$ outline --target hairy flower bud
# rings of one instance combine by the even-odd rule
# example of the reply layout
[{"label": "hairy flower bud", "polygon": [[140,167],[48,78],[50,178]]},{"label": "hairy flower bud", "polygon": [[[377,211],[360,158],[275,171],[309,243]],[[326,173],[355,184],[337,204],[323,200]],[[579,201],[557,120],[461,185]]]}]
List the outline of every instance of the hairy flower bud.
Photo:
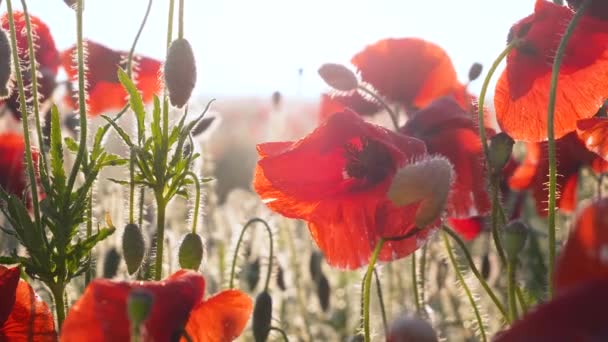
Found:
[{"label": "hairy flower bud", "polygon": [[261,266],[260,262],[260,258],[258,256],[253,262],[247,263],[240,273],[243,277],[250,291],[253,291],[256,287],[260,279]]},{"label": "hairy flower bud", "polygon": [[196,67],[194,55],[191,45],[185,38],[179,38],[171,42],[164,67],[164,72],[165,84],[168,91],[171,104],[179,108],[183,107],[188,101],[194,88],[196,81]]},{"label": "hairy flower bud", "polygon": [[284,273],[283,266],[282,268],[279,264],[277,267],[276,282],[277,286],[280,290],[285,291],[286,289],[286,285],[284,277]]},{"label": "hairy flower bud", "polygon": [[513,221],[506,225],[503,232],[503,245],[506,253],[509,260],[513,261],[517,259],[518,254],[522,251],[524,247],[529,233],[529,229],[527,225],[521,221]]},{"label": "hairy flower bud", "polygon": [[252,317],[252,326],[254,337],[256,342],[263,342],[267,340],[270,330],[271,325],[272,307],[272,298],[267,291],[263,291],[257,296]]},{"label": "hairy flower bud", "polygon": [[116,276],[118,268],[120,261],[120,255],[115,247],[112,247],[105,253],[103,267],[103,278],[112,278]]},{"label": "hairy flower bud", "polygon": [[514,140],[510,136],[503,132],[502,132],[490,138],[489,157],[489,163],[492,169],[492,171],[495,175],[500,173],[505,166],[509,160],[511,156],[514,144]]},{"label": "hairy flower bud", "polygon": [[389,328],[389,333],[387,337],[387,342],[438,342],[437,336],[432,326],[426,321],[416,317],[401,316],[392,322]]},{"label": "hairy flower bud", "polygon": [[181,268],[186,269],[198,270],[201,264],[203,257],[203,242],[199,234],[193,233],[189,233],[185,235],[185,236],[180,246],[178,254],[179,263]]},{"label": "hairy flower bud", "polygon": [[474,63],[469,70],[469,74],[468,75],[469,81],[473,81],[475,80],[481,75],[483,68],[482,64],[478,63]]},{"label": "hairy flower bud", "polygon": [[351,70],[340,64],[328,63],[323,65],[319,68],[318,72],[321,77],[328,85],[337,90],[342,91],[352,91],[358,87],[358,81],[355,75]]},{"label": "hairy flower bud", "polygon": [[324,312],[328,311],[330,304],[330,295],[331,291],[328,279],[324,274],[321,274],[316,283],[317,287],[317,295],[321,307]]},{"label": "hairy flower bud", "polygon": [[128,273],[131,275],[137,271],[141,264],[144,256],[145,248],[144,240],[140,229],[136,224],[130,223],[125,226],[124,232],[122,238],[123,255],[127,266]]},{"label": "hairy flower bud", "polygon": [[6,99],[10,94],[10,82],[12,74],[11,53],[11,49],[7,34],[4,30],[0,29],[0,99]]}]

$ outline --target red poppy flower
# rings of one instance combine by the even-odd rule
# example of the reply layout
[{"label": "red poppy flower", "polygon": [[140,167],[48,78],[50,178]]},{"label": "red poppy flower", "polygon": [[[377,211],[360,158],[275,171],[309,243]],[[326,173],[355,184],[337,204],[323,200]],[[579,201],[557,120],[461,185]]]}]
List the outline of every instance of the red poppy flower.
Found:
[{"label": "red poppy flower", "polygon": [[[0,186],[7,192],[18,196],[22,196],[26,189],[26,172],[24,156],[24,152],[25,146],[23,138],[20,134],[7,132],[0,134]],[[38,152],[33,150],[33,155],[35,164],[38,157]]]},{"label": "red poppy flower", "polygon": [[448,216],[456,218],[463,218],[485,214],[489,211],[490,203],[486,188],[485,175],[485,169],[483,163],[483,150],[476,126],[470,114],[463,110],[457,102],[451,97],[442,97],[423,109],[413,114],[406,124],[399,130],[403,133],[420,139],[425,142],[429,153],[443,155],[453,164],[455,172],[455,179],[448,203]]},{"label": "red poppy flower", "polygon": [[[534,13],[515,24],[511,29],[509,40],[523,36],[523,42],[508,55],[506,68],[497,84],[494,99],[498,123],[503,130],[516,140],[535,142],[547,140],[547,106],[553,60],[565,28],[564,23],[568,23],[574,14],[570,9],[544,0],[537,0]],[[559,138],[576,129],[576,120],[593,117],[608,96],[608,28],[608,23],[584,15],[577,25],[568,43],[560,70],[555,112],[555,137]]]},{"label": "red poppy flower", "polygon": [[[357,268],[367,263],[371,253],[379,238],[403,235],[412,230],[418,203],[397,207],[386,196],[397,169],[423,157],[427,151],[420,140],[389,131],[381,127],[367,123],[357,113],[347,110],[333,115],[313,132],[297,142],[280,142],[259,144],[257,148],[260,158],[255,171],[254,188],[268,207],[284,216],[306,220],[313,238],[324,253],[329,264],[336,267]],[[386,261],[406,256],[417,248],[416,240],[425,236],[429,230],[422,230],[418,236],[398,242],[386,243],[379,259]]]},{"label": "red poppy flower", "polygon": [[[38,71],[40,75],[38,78],[38,95],[40,101],[49,98],[52,94],[56,86],[55,81],[60,63],[59,53],[56,47],[48,26],[37,17],[30,15],[30,19],[32,31],[32,35],[35,51],[35,57],[38,64]],[[25,16],[22,12],[14,11],[13,17],[17,34],[17,43],[20,59],[25,65],[29,65],[29,58],[27,33],[26,28]],[[21,114],[19,108],[19,95],[16,89],[6,101],[6,104],[16,118],[20,118]],[[27,97],[31,98],[31,81],[29,71],[22,73]],[[8,14],[4,14],[0,20],[1,25],[4,30],[8,31],[9,27]]]},{"label": "red poppy flower", "polygon": [[469,241],[475,239],[480,234],[483,229],[484,221],[483,217],[479,216],[475,216],[473,217],[460,219],[454,218],[448,218],[448,224],[466,240]]},{"label": "red poppy flower", "polygon": [[605,160],[608,160],[608,118],[603,118],[596,117],[588,119],[580,120],[577,123],[577,132],[579,137],[585,144],[588,149],[601,157]]},{"label": "red poppy flower", "polygon": [[[127,94],[118,79],[117,72],[119,67],[125,68],[129,52],[116,51],[95,42],[87,41],[87,73],[88,111],[90,115],[97,115],[109,110],[122,108],[127,102]],[[154,95],[159,93],[161,89],[161,84],[159,80],[159,74],[161,65],[160,61],[147,57],[135,56],[133,60],[134,81],[141,93],[144,103],[152,102]],[[61,54],[61,61],[71,81],[78,80],[77,68],[74,63],[73,57],[76,52],[76,47],[72,47]],[[75,107],[74,100],[74,94],[68,94],[66,101],[68,105]]]},{"label": "red poppy flower", "polygon": [[[594,0],[588,7],[585,14],[599,18],[603,20],[608,20],[608,3],[603,0]],[[575,10],[577,10],[582,4],[584,0],[567,0],[569,6]]]},{"label": "red poppy flower", "polygon": [[[608,164],[586,149],[582,142],[577,137],[575,131],[556,141],[557,159],[557,184],[560,191],[560,197],[558,201],[558,206],[562,211],[572,212],[576,207],[576,194],[579,170],[584,166],[590,166],[597,172],[603,172],[608,170]],[[536,208],[539,215],[547,215],[547,203],[548,161],[547,142],[541,143],[528,143],[526,157],[508,180],[510,187],[515,190],[531,190],[536,201]]]},{"label": "red poppy flower", "polygon": [[367,47],[353,57],[351,61],[359,70],[362,80],[370,84],[383,96],[390,100],[401,104],[407,109],[414,107],[419,108],[424,107],[437,98],[462,90],[462,86],[458,81],[454,67],[447,53],[437,45],[418,38],[403,38],[401,39],[383,39]]},{"label": "red poppy flower", "polygon": [[344,95],[336,95],[322,94],[319,109],[319,121],[323,122],[333,114],[338,112],[342,112],[347,108],[361,115],[366,116],[372,115],[380,111],[380,105],[372,101],[367,99],[357,92],[353,92],[352,94]]},{"label": "red poppy flower", "polygon": [[0,308],[0,341],[26,341],[43,342],[45,341],[54,342],[57,338],[54,326],[54,319],[47,305],[35,293],[31,286],[23,280],[19,280],[20,272],[19,267],[11,268],[0,266]]},{"label": "red poppy flower", "polygon": [[193,341],[229,341],[238,337],[246,325],[252,310],[252,301],[248,296],[236,290],[224,291],[204,301],[205,280],[200,274],[190,271],[180,270],[165,280],[158,282],[118,282],[102,279],[92,281],[82,296],[71,309],[63,325],[61,333],[61,341],[128,341],[130,337],[130,325],[127,315],[127,301],[130,291],[141,288],[152,295],[152,306],[151,311],[143,327],[144,340],[157,341],[170,341],[179,336],[184,328]]}]

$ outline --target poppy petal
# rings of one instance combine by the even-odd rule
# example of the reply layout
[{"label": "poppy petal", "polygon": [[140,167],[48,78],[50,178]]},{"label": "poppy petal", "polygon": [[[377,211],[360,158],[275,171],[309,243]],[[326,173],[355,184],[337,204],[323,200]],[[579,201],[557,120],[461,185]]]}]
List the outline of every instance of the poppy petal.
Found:
[{"label": "poppy petal", "polygon": [[19,282],[20,270],[18,267],[11,268],[7,268],[3,266],[0,266],[0,293],[4,294],[0,298],[0,327],[2,326],[9,316],[12,310],[15,303],[16,297],[16,292],[17,286]]},{"label": "poppy petal", "polygon": [[367,47],[353,57],[351,61],[359,70],[362,80],[370,84],[382,95],[390,100],[401,104],[407,108],[416,107],[421,108],[427,105],[435,99],[450,94],[456,90],[462,88],[458,80],[453,64],[446,52],[436,44],[417,38],[403,38],[401,39],[387,39],[381,40]]},{"label": "poppy petal", "polygon": [[243,331],[252,313],[253,305],[251,298],[242,292],[237,290],[226,290],[209,298],[196,306],[192,311],[186,327],[186,331],[193,341],[202,342],[220,342],[231,341],[237,338]]},{"label": "poppy petal", "polygon": [[577,123],[577,132],[580,139],[584,142],[586,147],[591,151],[597,154],[604,159],[608,161],[608,119],[604,118],[594,118],[579,120]]},{"label": "poppy petal", "polygon": [[23,280],[19,280],[15,294],[15,301],[10,314],[4,324],[0,325],[0,340],[17,341],[53,342],[57,340],[57,335],[54,326],[54,318],[47,304],[38,297],[30,285]]},{"label": "poppy petal", "polygon": [[[550,87],[553,57],[561,39],[564,28],[563,22],[569,22],[573,15],[571,10],[548,1],[538,0],[533,14],[515,24],[511,30],[511,36],[524,35],[524,42],[507,56],[507,66],[497,84],[494,99],[498,123],[503,130],[516,140],[535,142],[547,140],[547,114],[548,92]],[[559,138],[576,129],[577,120],[593,117],[608,95],[608,51],[608,22],[602,22],[590,17],[583,17],[573,32],[565,52],[559,75],[555,111],[555,137]]]},{"label": "poppy petal", "polygon": [[[10,132],[0,134],[0,186],[6,191],[20,198],[24,195],[26,188],[26,181],[25,172],[26,174],[24,155],[25,145],[23,136],[19,134]],[[36,165],[38,152],[33,149],[32,154]]]},{"label": "poppy petal", "polygon": [[364,97],[358,92],[353,92],[352,94],[344,95],[336,95],[322,94],[319,109],[319,121],[321,122],[325,120],[335,113],[344,111],[348,108],[360,115],[367,116],[375,114],[380,111],[380,105]]},{"label": "poppy petal", "polygon": [[477,216],[473,217],[461,219],[453,218],[448,218],[448,222],[451,227],[462,236],[465,240],[469,241],[475,239],[481,232],[483,228],[483,217]]},{"label": "poppy petal", "polygon": [[81,297],[71,309],[62,327],[61,341],[128,341],[130,337],[130,328],[127,313],[127,300],[131,289],[145,289],[152,295],[153,301],[151,312],[144,325],[144,335],[146,340],[163,341],[168,341],[175,337],[185,325],[191,311],[202,299],[204,292],[205,280],[200,274],[190,271],[179,271],[162,282],[117,282],[101,279],[91,282]]}]

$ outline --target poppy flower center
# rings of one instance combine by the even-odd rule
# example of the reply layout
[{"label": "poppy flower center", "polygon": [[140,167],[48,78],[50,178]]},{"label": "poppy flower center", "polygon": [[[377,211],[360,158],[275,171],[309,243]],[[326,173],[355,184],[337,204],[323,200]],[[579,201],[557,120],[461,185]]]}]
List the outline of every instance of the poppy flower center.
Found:
[{"label": "poppy flower center", "polygon": [[381,182],[387,175],[393,171],[395,167],[393,159],[387,147],[378,141],[365,137],[361,137],[360,144],[349,142],[344,147],[345,153],[345,157],[347,161],[345,169],[348,176],[365,181],[372,185]]}]

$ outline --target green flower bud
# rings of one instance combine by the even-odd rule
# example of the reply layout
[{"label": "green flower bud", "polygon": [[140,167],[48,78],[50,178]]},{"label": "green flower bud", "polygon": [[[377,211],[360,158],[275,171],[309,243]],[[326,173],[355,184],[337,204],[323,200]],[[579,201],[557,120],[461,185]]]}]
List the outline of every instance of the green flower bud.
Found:
[{"label": "green flower bud", "polygon": [[112,247],[105,253],[103,267],[103,278],[112,278],[116,276],[119,264],[121,259],[120,255],[115,247]]},{"label": "green flower bud", "polygon": [[267,340],[270,330],[271,325],[272,307],[272,298],[268,292],[264,291],[259,294],[256,299],[253,313],[252,318],[252,326],[255,342],[264,342]]},{"label": "green flower bud", "polygon": [[203,257],[204,250],[203,249],[203,243],[201,238],[198,234],[194,233],[188,233],[184,238],[180,246],[178,255],[180,267],[186,269],[198,270],[201,264]]},{"label": "green flower bud", "polygon": [[317,295],[321,307],[324,312],[328,311],[330,303],[330,293],[331,291],[328,279],[324,274],[321,274],[317,281]]},{"label": "green flower bud", "polygon": [[503,232],[503,245],[508,258],[511,261],[515,261],[519,253],[523,250],[529,233],[529,229],[527,225],[521,221],[513,221],[506,225]]},{"label": "green flower bud", "polygon": [[407,316],[402,316],[392,322],[389,328],[389,333],[387,337],[387,342],[437,342],[438,340],[436,333],[433,328],[428,322],[417,317]]},{"label": "green flower bud", "polygon": [[152,294],[148,291],[141,288],[137,288],[130,291],[127,300],[127,311],[129,319],[132,325],[138,326],[145,322],[149,315],[150,314],[153,302],[153,298]]},{"label": "green flower bud", "polygon": [[483,68],[482,64],[478,63],[474,63],[469,70],[469,74],[468,75],[469,81],[473,81],[477,79],[480,76],[483,69]]},{"label": "green flower bud", "polygon": [[341,64],[328,63],[323,65],[319,68],[318,72],[321,77],[328,85],[337,90],[346,92],[354,90],[358,87],[358,82],[357,78],[353,72],[349,69]]},{"label": "green flower bud", "polygon": [[131,223],[126,225],[122,238],[123,255],[127,266],[128,273],[131,275],[137,271],[141,264],[144,256],[145,248],[144,240],[140,228],[135,224]]},{"label": "green flower bud", "polygon": [[241,271],[241,275],[244,279],[250,291],[253,291],[256,287],[260,279],[261,266],[260,262],[260,258],[256,258],[253,262],[249,262]]},{"label": "green flower bud", "polygon": [[514,141],[510,136],[503,132],[502,132],[490,138],[489,157],[489,161],[492,171],[495,175],[500,173],[503,169],[509,160],[513,149]]},{"label": "green flower bud", "polygon": [[195,60],[192,48],[189,42],[183,38],[179,38],[171,42],[164,67],[164,72],[165,84],[168,91],[171,104],[179,108],[183,107],[188,102],[195,85],[197,76]]}]

